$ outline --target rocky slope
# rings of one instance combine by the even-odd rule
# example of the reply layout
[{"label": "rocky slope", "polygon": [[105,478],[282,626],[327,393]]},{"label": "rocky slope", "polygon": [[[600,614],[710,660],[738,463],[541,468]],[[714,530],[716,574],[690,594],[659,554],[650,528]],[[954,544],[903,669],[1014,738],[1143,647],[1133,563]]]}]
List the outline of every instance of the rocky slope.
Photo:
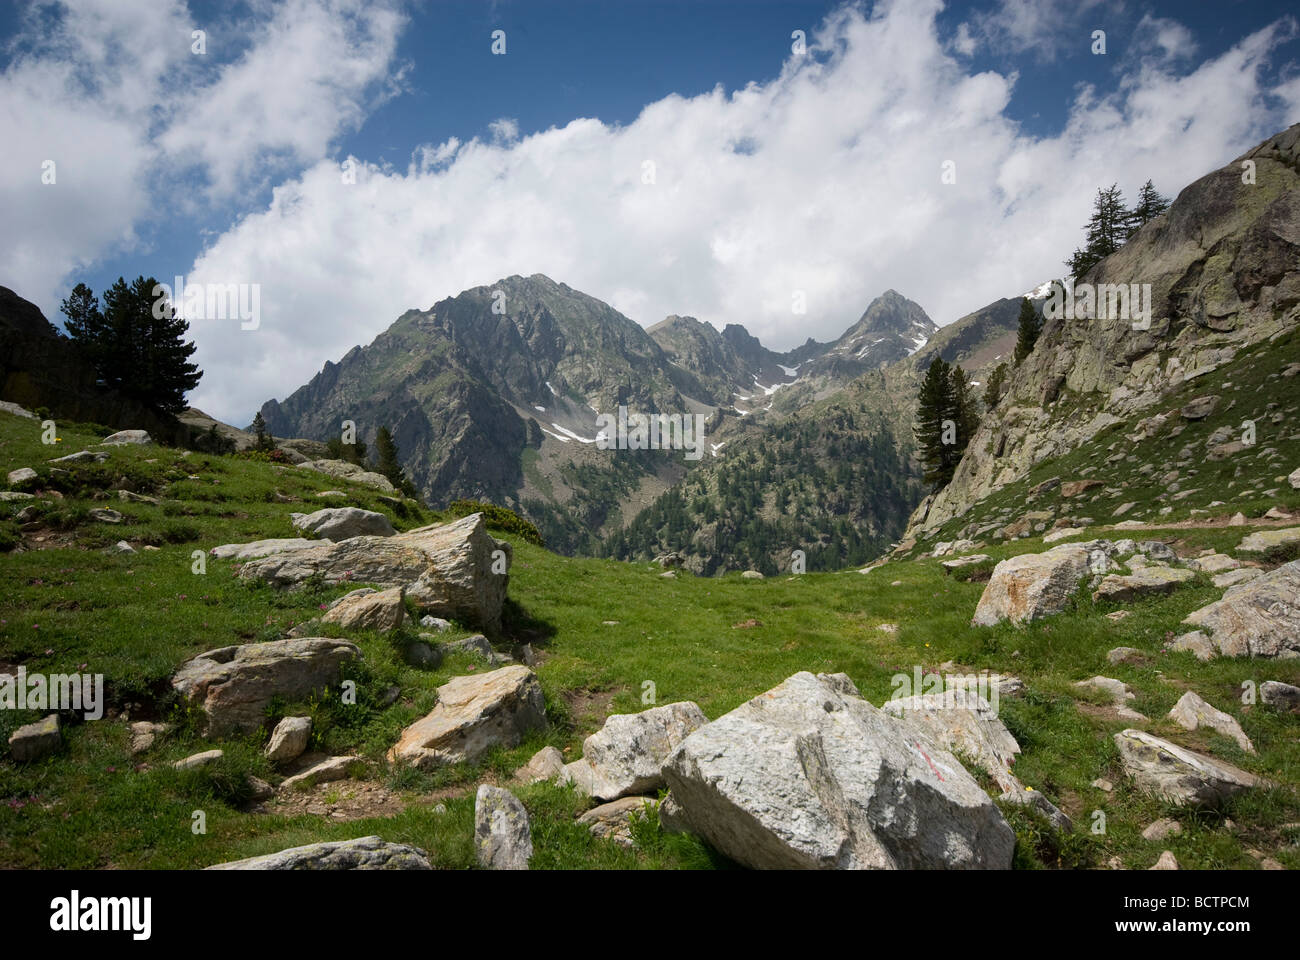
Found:
[{"label": "rocky slope", "polygon": [[[910,521],[907,537],[926,537],[1049,461],[1065,456],[1109,428],[1129,427],[1160,412],[1166,399],[1192,382],[1226,366],[1254,345],[1280,341],[1300,324],[1300,129],[1299,124],[1267,140],[1238,159],[1186,187],[1166,212],[1144,226],[1115,254],[1098,263],[1080,282],[1091,284],[1150,284],[1151,328],[1138,330],[1128,319],[1048,319],[1034,353],[1011,375],[1007,397],[986,417],[949,486],[922,504]],[[1256,182],[1244,184],[1242,161],[1254,161]]]}]

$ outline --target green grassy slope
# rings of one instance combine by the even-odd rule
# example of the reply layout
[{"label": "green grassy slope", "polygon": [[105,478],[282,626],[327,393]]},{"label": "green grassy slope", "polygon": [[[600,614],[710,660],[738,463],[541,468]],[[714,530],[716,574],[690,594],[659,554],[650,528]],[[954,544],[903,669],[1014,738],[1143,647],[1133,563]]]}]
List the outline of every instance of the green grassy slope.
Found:
[{"label": "green grassy slope", "polygon": [[[226,644],[278,638],[349,586],[284,593],[240,582],[231,562],[208,560],[205,574],[194,574],[192,552],[228,542],[292,535],[288,514],[321,506],[317,491],[340,488],[349,503],[390,513],[399,529],[432,522],[432,513],[395,516],[374,492],[314,473],[246,460],[134,446],[112,450],[109,464],[72,468],[59,499],[27,530],[9,518],[32,501],[0,504],[0,532],[29,549],[0,553],[0,661],[36,671],[104,673],[111,710],[103,721],[68,723],[64,750],[44,760],[20,765],[0,751],[0,867],[192,868],[309,842],[374,834],[423,847],[442,867],[472,867],[473,784],[504,781],[539,747],[554,743],[571,760],[608,713],[638,711],[651,688],[657,703],[694,699],[713,718],[800,670],[847,673],[874,704],[889,699],[893,675],[951,662],[1018,675],[1029,688],[1023,700],[1002,699],[1001,715],[1024,748],[1015,773],[1075,818],[1075,835],[1060,844],[1024,813],[1007,813],[1018,830],[1020,866],[1103,866],[1114,856],[1130,867],[1147,867],[1168,847],[1185,867],[1255,868],[1255,852],[1297,868],[1300,718],[1240,704],[1240,684],[1273,679],[1300,684],[1300,663],[1222,660],[1205,663],[1163,649],[1185,613],[1220,595],[1205,578],[1167,597],[1129,605],[1132,616],[1113,623],[1082,594],[1071,612],[1027,627],[970,628],[969,621],[984,584],[947,574],[936,560],[894,561],[863,576],[854,571],[748,581],[737,577],[664,579],[650,565],[562,557],[516,538],[506,628],[508,639],[533,643],[553,728],[520,746],[432,775],[388,767],[383,755],[403,727],[432,708],[438,684],[486,665],[455,655],[434,671],[407,666],[402,650],[415,634],[349,636],[364,650],[364,664],[354,670],[359,704],[347,708],[330,695],[310,703],[275,705],[267,719],[305,712],[314,716],[313,748],[364,757],[354,779],[317,786],[304,803],[248,812],[245,773],[276,782],[256,736],[222,742],[224,760],[200,771],[177,772],[167,763],[213,746],[170,698],[166,680],[183,659]],[[1236,800],[1221,817],[1180,815],[1185,833],[1157,844],[1140,839],[1140,830],[1168,810],[1135,791],[1120,772],[1110,735],[1128,725],[1071,686],[1098,673],[1131,683],[1150,730],[1267,776],[1281,785]],[[664,836],[650,819],[636,825],[636,851],[593,839],[573,818],[586,804],[568,789],[539,785],[516,790],[533,817],[534,868],[724,868],[727,864],[692,838]],[[98,437],[78,427],[62,426],[57,450],[41,445],[35,422],[0,414],[0,474],[90,446]],[[1187,733],[1161,718],[1187,688],[1237,717],[1260,752],[1252,757],[1216,734]],[[142,756],[130,756],[126,712],[130,719],[166,719],[179,725]],[[1235,543],[1249,528],[1170,530],[1183,552]],[[387,805],[358,819],[338,823],[329,810],[366,790],[383,790]],[[160,505],[89,499],[123,474]],[[1107,649],[1134,646],[1149,658],[1143,666],[1107,665]],[[107,526],[85,516],[96,505],[118,509],[130,522]],[[33,712],[0,711],[0,735],[39,717]],[[1042,547],[1032,538],[987,549],[994,559]],[[103,549],[123,538],[139,552],[119,556]],[[1097,810],[1105,813],[1106,833],[1091,833]],[[1114,782],[1111,794],[1090,786],[1099,776]],[[194,812],[202,810],[207,833],[193,832]],[[384,705],[391,686],[401,687],[397,701]]]}]

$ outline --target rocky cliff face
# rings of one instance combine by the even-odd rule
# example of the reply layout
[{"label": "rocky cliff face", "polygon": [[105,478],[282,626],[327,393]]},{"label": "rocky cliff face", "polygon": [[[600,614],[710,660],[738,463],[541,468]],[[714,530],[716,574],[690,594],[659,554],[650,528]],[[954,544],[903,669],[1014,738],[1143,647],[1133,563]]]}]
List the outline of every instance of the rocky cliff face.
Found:
[{"label": "rocky cliff face", "polygon": [[[1300,320],[1300,125],[1295,125],[1184,189],[1166,212],[1141,228],[1121,249],[1095,266],[1079,284],[1150,285],[1150,329],[1135,329],[1131,318],[1048,319],[1035,351],[1011,376],[1007,397],[983,421],[950,485],[915,511],[906,536],[922,536],[964,513],[989,495],[1026,476],[1035,465],[1073,450],[1110,426],[1138,418],[1183,385],[1229,362],[1248,346],[1286,335]],[[1243,182],[1246,160],[1253,161],[1255,182]]]}]

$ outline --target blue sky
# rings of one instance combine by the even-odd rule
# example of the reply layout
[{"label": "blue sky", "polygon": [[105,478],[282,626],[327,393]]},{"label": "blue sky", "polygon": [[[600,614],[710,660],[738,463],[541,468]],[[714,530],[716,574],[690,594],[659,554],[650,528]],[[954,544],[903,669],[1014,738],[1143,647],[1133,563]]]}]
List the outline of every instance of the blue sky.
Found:
[{"label": "blue sky", "polygon": [[[1051,276],[1074,243],[1096,186],[1116,180],[1131,193],[1149,175],[1168,194],[1300,116],[1300,42],[1289,4],[991,0],[979,3],[679,2],[385,2],[306,0],[244,4],[88,0],[78,4],[16,3],[0,8],[0,104],[18,118],[0,151],[10,239],[0,241],[0,280],[58,319],[58,301],[80,279],[99,291],[120,274],[261,283],[265,323],[258,331],[194,324],[208,376],[195,401],[241,423],[263,399],[288,393],[318,367],[383,330],[399,313],[510,273],[544,272],[606,300],[647,326],[673,311],[745,326],[775,348],[837,335],[886,287],[918,300],[939,324]],[[45,156],[59,160],[60,185],[41,190],[30,173]],[[353,156],[362,173],[357,190],[337,189],[337,164]],[[956,189],[940,189],[936,170],[948,158],[960,172]],[[809,293],[809,315],[792,316],[787,304],[794,289]],[[791,31],[805,30],[811,54],[793,57]],[[207,53],[191,55],[189,29],[206,30]],[[1106,30],[1106,55],[1091,54],[1092,30]],[[506,31],[506,56],[491,54],[494,29]],[[654,163],[658,179],[644,191],[644,163]]]}]

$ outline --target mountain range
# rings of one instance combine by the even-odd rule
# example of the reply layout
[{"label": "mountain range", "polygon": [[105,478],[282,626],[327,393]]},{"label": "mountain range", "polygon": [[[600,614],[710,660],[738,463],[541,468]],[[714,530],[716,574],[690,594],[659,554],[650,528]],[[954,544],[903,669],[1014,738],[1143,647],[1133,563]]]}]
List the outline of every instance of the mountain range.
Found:
[{"label": "mountain range", "polygon": [[[398,445],[404,470],[425,499],[436,505],[463,498],[496,502],[532,520],[551,548],[567,553],[633,556],[680,550],[701,573],[740,564],[773,569],[790,539],[827,563],[858,562],[901,535],[902,521],[923,494],[910,459],[911,402],[892,379],[910,377],[940,329],[919,305],[892,289],[879,296],[837,340],[777,353],[736,323],[720,330],[694,317],[673,315],[646,330],[602,301],[541,275],[509,277],[404,314],[368,345],[356,347],[287,397],[266,402],[260,411],[272,435],[326,441],[351,420],[368,446],[381,426],[388,426]],[[677,450],[600,450],[598,416],[616,414],[621,406],[632,414],[704,415],[706,436],[703,459],[693,460]],[[946,359],[977,359],[1014,331],[1016,301],[1005,300],[960,321],[942,334]],[[692,503],[713,499],[712,519],[687,539],[652,522],[689,490]],[[747,518],[726,501],[732,464],[768,486],[762,505],[746,503]],[[790,445],[781,462],[808,470],[807,477],[753,466]],[[860,384],[869,374],[887,369],[891,375]],[[832,462],[848,456],[853,465],[834,470]]]}]

